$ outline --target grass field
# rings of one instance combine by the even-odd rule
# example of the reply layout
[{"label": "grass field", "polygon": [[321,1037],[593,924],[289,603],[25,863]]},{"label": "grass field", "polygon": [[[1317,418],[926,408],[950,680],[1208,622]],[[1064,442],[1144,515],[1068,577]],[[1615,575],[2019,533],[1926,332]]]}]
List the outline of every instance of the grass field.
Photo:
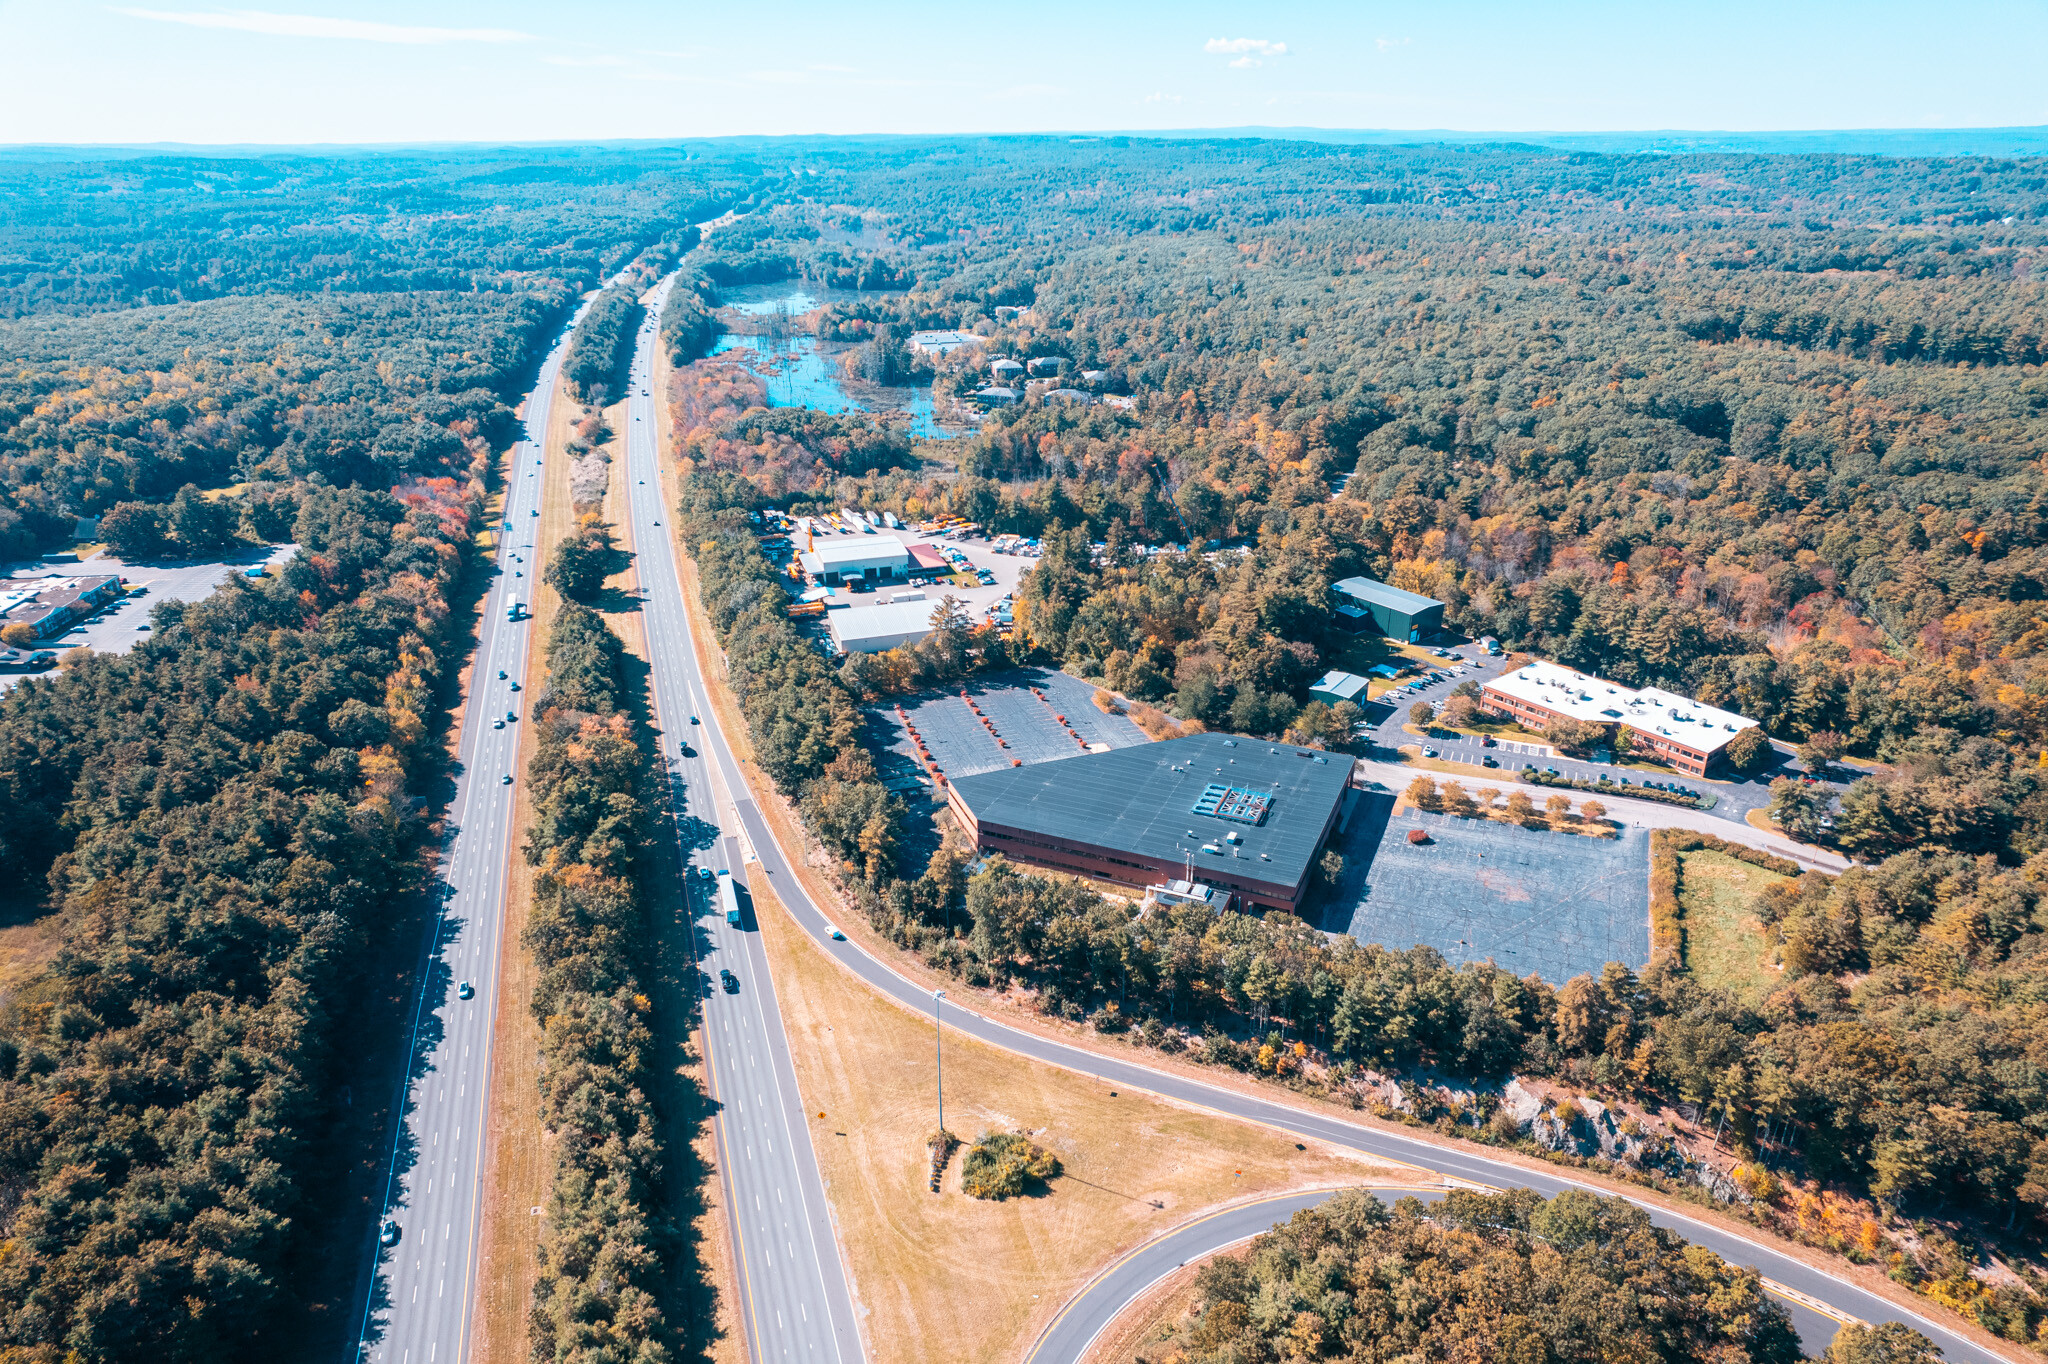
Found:
[{"label": "grass field", "polygon": [[968,1141],[988,1130],[1023,1129],[1059,1155],[1068,1172],[1040,1196],[986,1203],[962,1195],[957,1157],[936,1197],[927,1190],[928,1159],[922,1140],[936,1126],[932,1022],[879,997],[816,950],[763,889],[753,891],[808,1112],[825,1114],[811,1130],[857,1295],[867,1312],[863,1330],[871,1357],[896,1361],[1013,1360],[1075,1290],[1116,1255],[1214,1205],[1287,1189],[1386,1179],[1413,1183],[1416,1171],[1380,1166],[1269,1130],[1180,1108],[1079,1074],[1028,1061],[949,1032],[945,1057],[947,1127]]},{"label": "grass field", "polygon": [[1782,972],[1774,967],[1776,950],[1765,942],[1762,923],[1753,912],[1754,899],[1765,887],[1790,879],[1716,851],[1702,850],[1680,854],[1679,900],[1684,937],[1684,959],[1688,970],[1701,984],[1724,989],[1748,1001],[1757,1002],[1783,980]]}]

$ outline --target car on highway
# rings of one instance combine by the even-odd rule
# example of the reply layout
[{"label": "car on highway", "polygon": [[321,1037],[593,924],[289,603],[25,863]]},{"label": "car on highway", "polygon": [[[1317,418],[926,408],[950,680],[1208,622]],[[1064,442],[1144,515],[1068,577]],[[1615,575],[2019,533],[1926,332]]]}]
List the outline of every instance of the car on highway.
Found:
[{"label": "car on highway", "polygon": [[507,678],[508,675],[505,669],[499,669],[497,672],[497,677],[502,680]]},{"label": "car on highway", "polygon": [[696,756],[696,752],[686,743],[682,743],[680,750],[681,756],[687,758]]},{"label": "car on highway", "polygon": [[459,983],[456,992],[459,999],[466,1000],[474,999],[475,991],[473,985],[466,980]]},{"label": "car on highway", "polygon": [[508,773],[501,777],[501,785],[510,785],[514,782],[512,775]]},{"label": "car on highway", "polygon": [[722,986],[727,994],[737,994],[740,988],[738,980],[729,969],[721,969],[720,975]]},{"label": "car on highway", "polygon": [[832,940],[839,941],[845,941],[845,934],[834,925],[827,924],[826,926],[828,935]]},{"label": "car on highway", "polygon": [[691,715],[688,722],[692,725],[699,725],[699,720],[696,715]]},{"label": "car on highway", "polygon": [[397,1223],[387,1220],[381,1226],[379,1236],[380,1245],[387,1248],[397,1245],[401,1236],[401,1231]]},{"label": "car on highway", "polygon": [[507,710],[505,717],[506,722],[515,722],[518,718],[515,711]]}]

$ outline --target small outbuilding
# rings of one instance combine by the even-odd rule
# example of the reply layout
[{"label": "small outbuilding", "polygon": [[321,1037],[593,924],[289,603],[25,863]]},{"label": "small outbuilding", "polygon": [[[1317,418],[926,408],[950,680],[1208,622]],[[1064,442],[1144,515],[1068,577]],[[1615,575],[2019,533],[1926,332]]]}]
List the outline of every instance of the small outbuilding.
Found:
[{"label": "small outbuilding", "polygon": [[1366,678],[1340,670],[1331,670],[1309,689],[1309,697],[1333,706],[1345,701],[1361,705],[1365,702],[1368,683]]}]

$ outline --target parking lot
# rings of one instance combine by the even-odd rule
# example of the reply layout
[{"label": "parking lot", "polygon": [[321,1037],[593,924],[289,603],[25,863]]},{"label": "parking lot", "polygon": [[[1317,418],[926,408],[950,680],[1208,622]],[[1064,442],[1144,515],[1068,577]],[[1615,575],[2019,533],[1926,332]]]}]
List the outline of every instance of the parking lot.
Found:
[{"label": "parking lot", "polygon": [[[1519,976],[1534,973],[1557,985],[1579,973],[1597,973],[1611,959],[1640,969],[1650,956],[1648,832],[1624,827],[1616,839],[1593,838],[1411,810],[1392,820],[1392,797],[1370,792],[1348,829],[1331,843],[1347,860],[1344,875],[1322,927],[1397,950],[1427,944],[1454,964],[1490,960]],[[1423,829],[1429,842],[1410,844],[1411,829]]]},{"label": "parking lot", "polygon": [[[39,643],[39,647],[61,652],[83,646],[104,653],[123,653],[148,636],[149,611],[160,601],[194,602],[204,599],[229,578],[258,564],[276,564],[289,560],[298,547],[288,544],[251,550],[231,560],[196,563],[129,564],[105,552],[83,562],[47,560],[11,566],[6,576],[13,580],[63,576],[114,574],[126,580],[130,594],[112,603],[94,617]],[[22,673],[0,678],[0,687],[20,681]]]},{"label": "parking lot", "polygon": [[[939,769],[950,778],[1070,757],[1087,751],[1075,736],[1088,743],[1122,747],[1149,742],[1143,732],[1126,717],[1107,715],[1092,704],[1092,686],[1062,673],[1038,669],[1024,669],[970,681],[964,689],[996,729],[993,736],[955,689],[899,698],[868,708],[871,742],[878,749],[878,768],[885,779],[908,785],[921,770],[915,760],[916,745],[895,714],[898,705],[925,743]],[[1057,715],[1064,715],[1073,733],[1059,724]],[[1043,701],[1032,691],[1033,686],[1044,692]]]},{"label": "parking lot", "polygon": [[[928,544],[942,550],[954,550],[966,555],[975,570],[987,570],[997,580],[993,586],[961,586],[948,579],[931,582],[922,588],[933,601],[950,594],[968,607],[970,618],[977,624],[989,617],[1002,599],[1013,595],[1023,575],[1035,561],[1024,557],[992,553],[986,539],[962,539],[954,537],[926,537],[909,528],[893,530],[880,530],[877,534],[894,536],[907,545]],[[874,594],[837,591],[832,598],[833,603],[872,604],[891,596],[897,585],[880,586]],[[815,544],[858,539],[857,535],[842,533],[817,534]],[[803,549],[801,534],[793,536],[795,550]]]}]

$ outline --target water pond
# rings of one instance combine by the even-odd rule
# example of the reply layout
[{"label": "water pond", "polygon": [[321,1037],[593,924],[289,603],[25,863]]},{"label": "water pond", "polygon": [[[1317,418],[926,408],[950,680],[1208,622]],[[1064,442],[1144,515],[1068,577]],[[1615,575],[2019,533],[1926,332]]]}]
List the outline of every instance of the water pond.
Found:
[{"label": "water pond", "polygon": [[[938,423],[929,386],[874,386],[849,384],[839,360],[852,346],[847,343],[820,343],[815,337],[800,333],[778,337],[727,333],[719,337],[711,353],[744,362],[765,380],[770,405],[806,407],[836,413],[856,411],[907,414],[912,434],[937,440],[962,434],[963,428]],[[835,301],[876,296],[799,281],[785,281],[774,284],[743,286],[723,292],[722,305],[750,317],[772,316],[784,308],[793,317]]]}]

